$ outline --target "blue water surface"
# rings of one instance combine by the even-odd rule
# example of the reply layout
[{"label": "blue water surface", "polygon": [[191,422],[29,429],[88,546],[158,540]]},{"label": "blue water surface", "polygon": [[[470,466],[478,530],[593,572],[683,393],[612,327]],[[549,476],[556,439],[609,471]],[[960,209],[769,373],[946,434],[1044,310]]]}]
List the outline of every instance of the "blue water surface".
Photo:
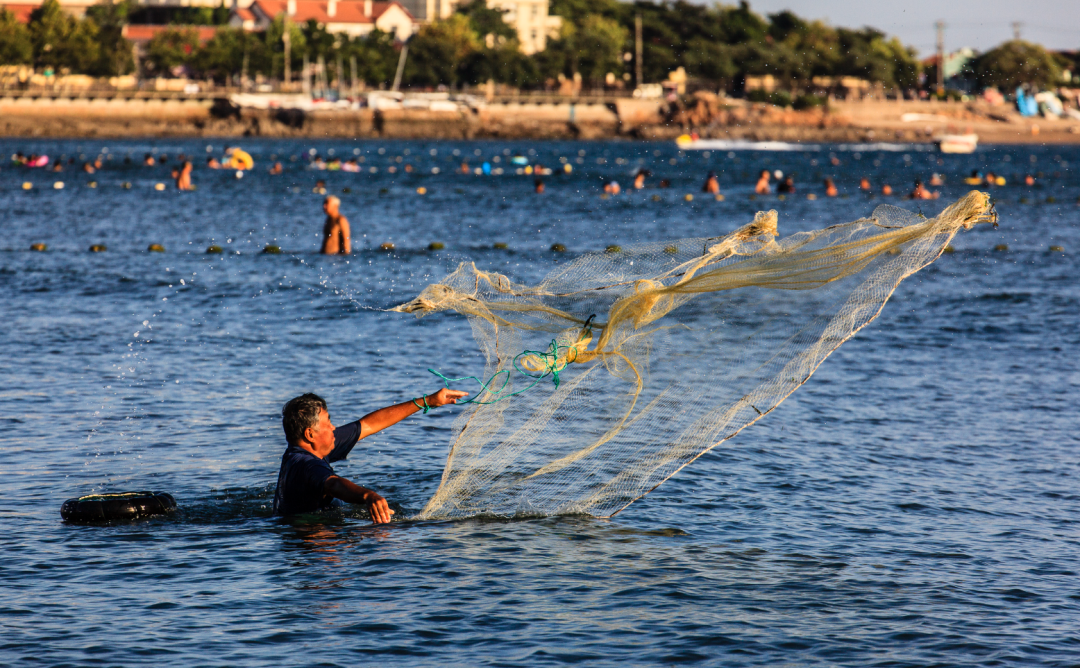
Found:
[{"label": "blue water surface", "polygon": [[[1,141],[0,152],[46,153],[66,164],[63,173],[0,166],[0,664],[13,666],[516,665],[1071,666],[1080,662],[1080,426],[1079,149],[1059,146],[983,147],[971,156],[944,156],[916,147],[827,146],[817,151],[680,153],[672,144],[551,142],[245,141],[258,165],[242,177],[203,164],[225,148],[220,141]],[[371,524],[361,509],[287,520],[270,517],[273,488],[282,451],[281,405],[306,390],[325,396],[338,423],[438,388],[429,366],[453,375],[480,374],[484,364],[465,319],[450,313],[422,319],[386,312],[465,260],[529,283],[580,254],[618,244],[724,234],[749,221],[757,209],[778,209],[781,235],[854,220],[886,201],[932,215],[970,189],[962,180],[974,169],[1002,174],[1008,185],[992,188],[1002,223],[958,234],[951,253],[902,284],[877,321],[841,348],[780,408],[608,521],[583,516]],[[456,408],[416,416],[361,443],[337,472],[386,495],[402,519],[418,511],[438,486]],[[168,490],[180,505],[172,517],[103,526],[66,525],[58,515],[62,500],[84,494],[137,489]],[[321,178],[351,221],[356,252],[349,258],[319,256]],[[935,171],[947,177],[940,201],[908,202],[858,192],[860,176],[903,192]],[[796,175],[796,195],[752,197],[753,181],[762,167]],[[362,159],[360,174],[309,170],[311,152]],[[168,176],[180,152],[195,157],[195,192],[177,193]],[[627,189],[637,167],[651,170],[646,189],[601,199],[602,183],[615,178]],[[516,154],[553,169],[542,195],[511,160]],[[719,172],[723,202],[699,192],[709,170]],[[105,167],[91,176],[77,167],[101,154]],[[821,181],[835,177],[842,196],[825,199]],[[461,174],[463,160],[471,171],[488,161],[492,175]],[[146,153],[168,156],[165,165],[142,166]],[[260,254],[267,243],[282,247],[282,255]],[[266,173],[276,159],[286,173]]]}]

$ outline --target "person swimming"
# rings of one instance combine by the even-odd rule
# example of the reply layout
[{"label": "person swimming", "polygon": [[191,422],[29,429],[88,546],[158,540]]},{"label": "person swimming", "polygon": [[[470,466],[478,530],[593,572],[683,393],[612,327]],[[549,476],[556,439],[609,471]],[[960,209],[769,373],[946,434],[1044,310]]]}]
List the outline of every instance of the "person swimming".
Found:
[{"label": "person swimming", "polygon": [[534,182],[534,190],[536,194],[543,194],[545,191],[545,186],[544,181],[538,178]]},{"label": "person swimming", "polygon": [[861,190],[868,193],[872,191],[872,187],[869,179],[865,176],[860,179],[860,186],[859,186]]},{"label": "person swimming", "polygon": [[913,191],[909,196],[909,199],[918,200],[927,200],[936,199],[939,197],[939,193],[930,191],[925,188],[921,180],[916,180]]},{"label": "person swimming", "polygon": [[209,157],[207,160],[207,167],[210,169],[222,169],[222,165],[217,159],[213,157]]},{"label": "person swimming", "polygon": [[793,177],[788,175],[783,181],[778,184],[777,192],[783,194],[794,194],[796,190]]},{"label": "person swimming", "polygon": [[182,163],[178,171],[176,178],[176,185],[179,190],[184,191],[194,190],[191,180],[191,174],[194,167],[190,161],[184,160]]},{"label": "person swimming", "polygon": [[323,210],[327,215],[323,230],[323,241],[320,253],[328,255],[351,254],[351,232],[348,219],[340,213],[340,199],[335,196],[327,196],[323,205]]},{"label": "person swimming", "polygon": [[604,193],[610,195],[617,195],[621,192],[621,188],[617,181],[609,181],[605,183],[603,190]]},{"label": "person swimming", "polygon": [[715,195],[719,194],[720,190],[719,182],[715,171],[709,171],[702,188],[702,192]]},{"label": "person swimming", "polygon": [[254,167],[254,161],[250,154],[235,146],[226,147],[225,154],[227,158],[223,166],[228,169],[232,169],[240,171],[249,170]]},{"label": "person swimming", "polygon": [[279,161],[273,164],[269,171],[269,175],[279,175],[283,173],[283,164]]},{"label": "person swimming", "polygon": [[827,197],[836,197],[838,194],[838,190],[832,178],[826,178],[824,182],[825,189],[825,193]]},{"label": "person swimming", "polygon": [[755,193],[763,195],[771,193],[771,188],[769,184],[770,177],[770,173],[767,169],[760,172],[759,178],[755,186]]},{"label": "person swimming", "polygon": [[888,184],[886,183],[882,185],[881,194],[884,196],[893,196],[893,188]]},{"label": "person swimming", "polygon": [[645,179],[652,174],[649,171],[644,169],[639,169],[636,173],[634,179],[633,185],[634,189],[640,190],[645,188]]}]

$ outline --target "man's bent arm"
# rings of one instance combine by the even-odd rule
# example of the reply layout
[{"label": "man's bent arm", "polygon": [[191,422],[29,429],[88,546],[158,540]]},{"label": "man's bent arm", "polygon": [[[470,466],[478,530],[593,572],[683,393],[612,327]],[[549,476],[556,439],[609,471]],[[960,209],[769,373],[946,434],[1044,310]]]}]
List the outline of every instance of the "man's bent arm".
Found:
[{"label": "man's bent arm", "polygon": [[337,476],[331,476],[324,482],[324,491],[338,499],[350,503],[366,505],[372,518],[373,524],[390,522],[391,515],[394,514],[383,497],[372,490],[360,486],[344,478]]}]

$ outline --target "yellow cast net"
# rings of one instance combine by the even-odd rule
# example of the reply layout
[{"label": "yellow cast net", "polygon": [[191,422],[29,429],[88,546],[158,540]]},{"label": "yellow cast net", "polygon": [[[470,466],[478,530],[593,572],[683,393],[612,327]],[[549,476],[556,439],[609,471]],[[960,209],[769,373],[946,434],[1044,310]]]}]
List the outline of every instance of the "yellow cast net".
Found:
[{"label": "yellow cast net", "polygon": [[[424,315],[449,309],[467,316],[486,361],[486,386],[457,418],[441,485],[418,517],[447,518],[488,514],[506,516],[575,513],[611,516],[656,487],[692,461],[764,416],[807,380],[830,353],[875,318],[900,282],[939,257],[959,229],[997,220],[988,194],[973,191],[932,219],[895,207],[879,206],[869,218],[777,239],[777,212],[759,212],[753,222],[725,236],[652,243],[583,256],[553,271],[537,286],[525,286],[465,262],[440,283],[429,285],[417,298],[393,310]],[[536,381],[555,372],[554,382]]]}]

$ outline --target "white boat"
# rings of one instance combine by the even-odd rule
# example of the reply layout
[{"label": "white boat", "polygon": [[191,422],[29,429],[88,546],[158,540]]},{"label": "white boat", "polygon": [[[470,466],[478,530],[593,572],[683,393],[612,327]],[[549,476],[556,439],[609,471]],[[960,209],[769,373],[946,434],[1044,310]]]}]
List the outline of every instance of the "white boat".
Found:
[{"label": "white boat", "polygon": [[747,150],[762,151],[821,151],[821,145],[773,141],[728,140],[720,139],[695,139],[688,135],[682,135],[676,139],[676,144],[679,149],[686,150],[735,151]]},{"label": "white boat", "polygon": [[969,154],[974,152],[977,147],[978,139],[978,135],[973,133],[968,134],[950,135],[943,135],[935,138],[941,152],[952,154]]}]

